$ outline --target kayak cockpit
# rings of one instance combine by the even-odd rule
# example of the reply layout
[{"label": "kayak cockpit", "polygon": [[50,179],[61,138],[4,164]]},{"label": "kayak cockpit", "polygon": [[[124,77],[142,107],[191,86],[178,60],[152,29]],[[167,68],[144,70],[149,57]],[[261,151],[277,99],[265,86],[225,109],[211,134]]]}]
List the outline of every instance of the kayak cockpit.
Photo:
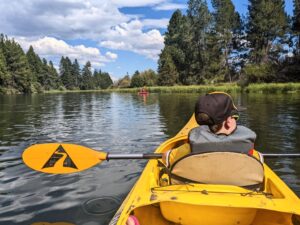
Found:
[{"label": "kayak cockpit", "polygon": [[180,224],[185,225],[231,225],[235,224],[244,225],[300,225],[300,218],[290,213],[284,213],[260,209],[246,208],[242,208],[207,206],[201,206],[189,205],[187,209],[187,205],[175,204],[172,202],[165,202],[163,203],[144,206],[136,209],[134,214],[138,219],[140,225],[176,225]]}]

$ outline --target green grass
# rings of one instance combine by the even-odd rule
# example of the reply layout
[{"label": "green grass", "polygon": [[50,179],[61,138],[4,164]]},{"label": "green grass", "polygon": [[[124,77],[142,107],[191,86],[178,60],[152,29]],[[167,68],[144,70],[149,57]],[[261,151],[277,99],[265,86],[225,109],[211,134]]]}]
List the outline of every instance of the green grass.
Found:
[{"label": "green grass", "polygon": [[295,92],[299,92],[300,90],[300,83],[273,83],[265,84],[267,83],[264,83],[260,84],[251,84],[246,88],[245,89],[246,92],[253,93],[282,93]]},{"label": "green grass", "polygon": [[[251,84],[247,87],[243,89],[234,83],[222,83],[224,84],[208,85],[201,85],[179,86],[161,86],[147,87],[147,90],[152,93],[206,93],[214,91],[221,91],[231,93],[237,93],[243,91],[249,93],[283,93],[296,92],[300,92],[300,83],[271,83]],[[99,90],[62,90],[64,91],[56,90],[47,91],[44,93],[67,93],[72,92],[70,93],[81,92],[109,92],[132,93],[137,93],[141,88],[111,88],[113,89]]]}]

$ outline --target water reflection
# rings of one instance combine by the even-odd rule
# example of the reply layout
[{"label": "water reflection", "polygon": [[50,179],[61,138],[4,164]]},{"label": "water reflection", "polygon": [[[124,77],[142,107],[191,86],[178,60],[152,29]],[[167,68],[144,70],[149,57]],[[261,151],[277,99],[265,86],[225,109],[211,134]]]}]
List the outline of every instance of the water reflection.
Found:
[{"label": "water reflection", "polygon": [[[78,144],[110,152],[121,153],[152,152],[161,142],[172,136],[182,127],[192,114],[198,94],[150,94],[145,98],[136,94],[68,93],[70,94],[57,94],[22,96],[0,96],[0,191],[1,201],[0,224],[30,224],[34,222],[43,221],[53,222],[60,221],[70,222],[78,224],[107,224],[114,211],[122,201],[138,177],[146,162],[141,160],[125,160],[105,162],[100,165],[77,174],[61,175],[42,174],[31,170],[22,163],[21,156],[23,150],[34,143],[57,142],[65,142]],[[239,104],[247,107],[246,111],[242,113],[240,123],[253,129],[258,135],[257,148],[264,152],[300,152],[300,119],[299,115],[300,107],[300,94],[282,95],[237,95],[233,97]],[[295,159],[273,159],[266,162],[300,195],[300,163]],[[112,210],[104,214],[88,213],[85,207],[86,203],[97,204],[94,199],[105,198],[112,200],[108,202]]]}]

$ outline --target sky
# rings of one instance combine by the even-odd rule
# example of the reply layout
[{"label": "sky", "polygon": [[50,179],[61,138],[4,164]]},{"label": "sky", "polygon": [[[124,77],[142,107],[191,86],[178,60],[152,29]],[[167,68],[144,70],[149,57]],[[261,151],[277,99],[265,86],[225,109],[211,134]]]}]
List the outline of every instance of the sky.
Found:
[{"label": "sky", "polygon": [[[164,35],[173,12],[178,8],[185,14],[187,7],[187,0],[82,0],[0,0],[0,32],[17,41],[26,52],[31,44],[39,56],[48,60],[52,60],[57,69],[61,56],[67,56],[73,61],[76,57],[82,67],[89,60],[94,69],[101,70],[109,73],[114,80],[120,79],[127,74],[132,75],[136,70],[143,71],[149,69],[157,70],[157,61],[160,53],[164,46]],[[246,15],[248,0],[233,0],[236,10],[241,14]],[[293,0],[286,0],[286,12],[291,15],[293,10]],[[209,8],[211,9],[210,1],[208,1]]]}]

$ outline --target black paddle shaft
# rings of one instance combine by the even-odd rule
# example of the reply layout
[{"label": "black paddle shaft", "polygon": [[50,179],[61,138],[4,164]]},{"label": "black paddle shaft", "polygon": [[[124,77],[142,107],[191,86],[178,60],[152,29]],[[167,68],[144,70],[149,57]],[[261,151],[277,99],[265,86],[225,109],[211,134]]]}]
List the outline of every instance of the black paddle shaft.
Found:
[{"label": "black paddle shaft", "polygon": [[139,154],[112,154],[108,153],[106,158],[107,160],[114,159],[161,159],[163,154],[159,153],[155,153]]},{"label": "black paddle shaft", "polygon": [[285,153],[281,154],[275,153],[266,153],[261,155],[265,156],[263,157],[265,158],[284,158],[282,157],[287,158],[300,158],[300,153]]}]

